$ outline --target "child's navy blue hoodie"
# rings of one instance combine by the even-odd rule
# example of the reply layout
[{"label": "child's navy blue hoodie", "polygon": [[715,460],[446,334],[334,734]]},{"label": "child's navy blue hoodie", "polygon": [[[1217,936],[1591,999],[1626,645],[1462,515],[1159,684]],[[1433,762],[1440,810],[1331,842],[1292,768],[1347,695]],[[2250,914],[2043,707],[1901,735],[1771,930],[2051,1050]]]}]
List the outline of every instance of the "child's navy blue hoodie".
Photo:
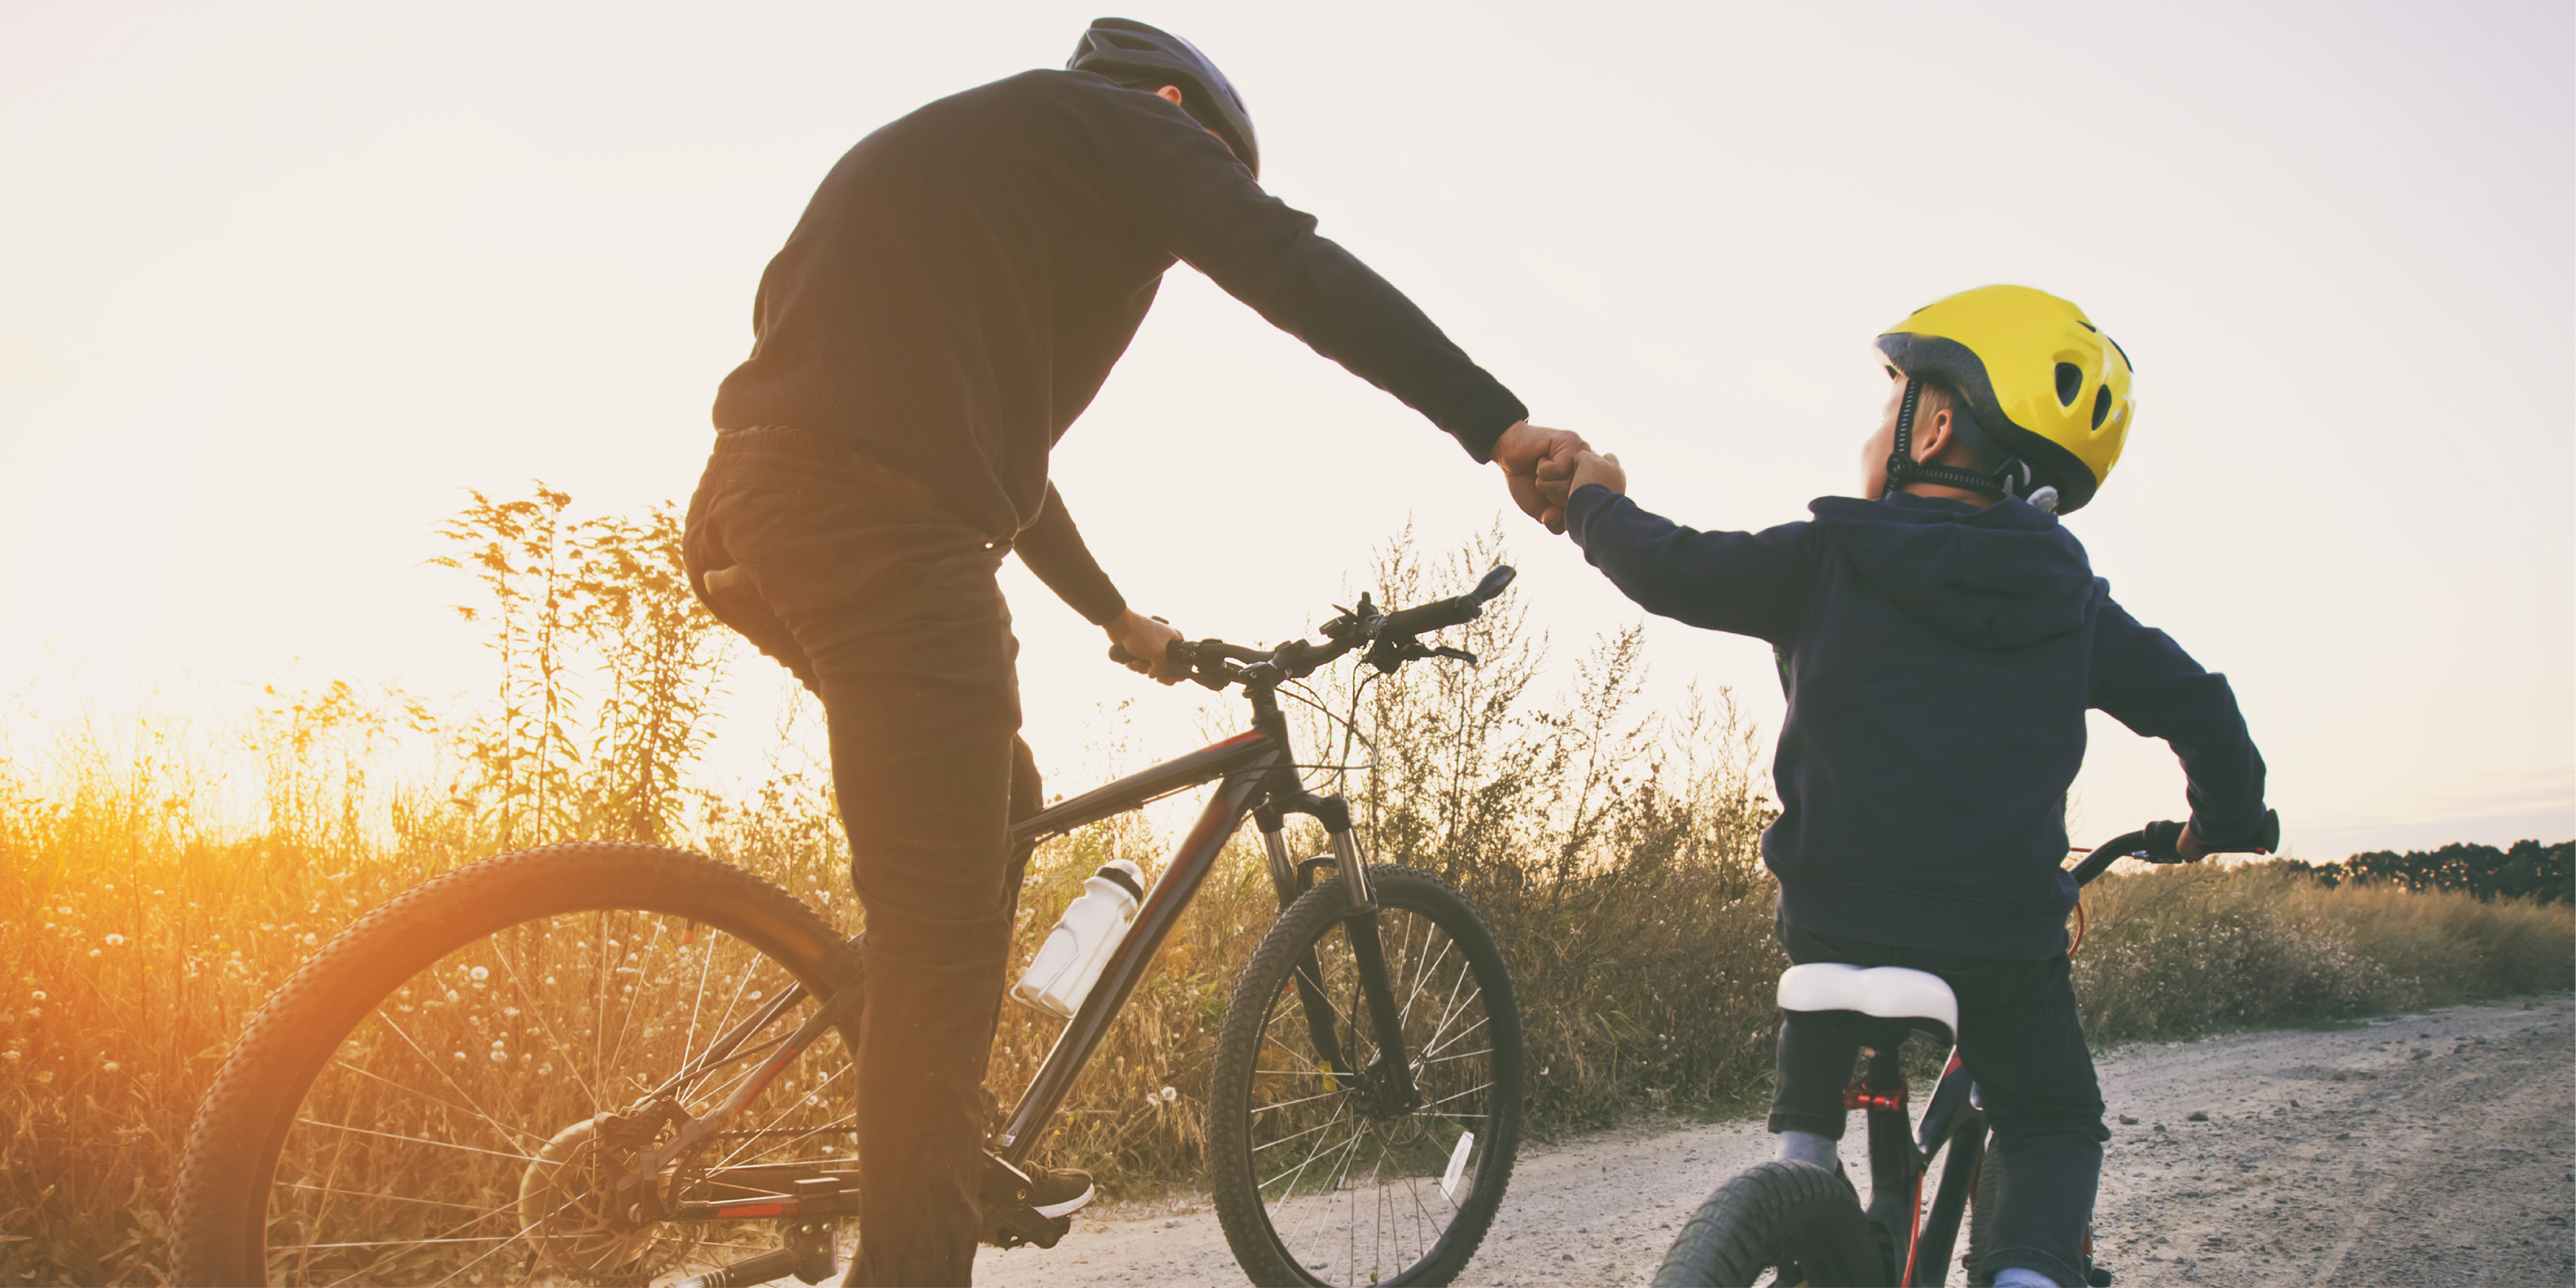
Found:
[{"label": "child's navy blue hoodie", "polygon": [[2143,626],[2113,602],[2076,539],[2050,514],[2011,498],[1985,508],[1900,493],[1880,502],[1830,496],[1811,503],[1813,518],[1754,533],[1693,531],[1656,516],[1596,484],[1570,498],[1567,527],[1593,564],[1643,608],[1693,625],[1758,637],[1775,645],[1789,702],[1773,769],[1783,812],[1763,840],[1787,922],[1813,932],[1974,956],[2034,961],[2060,953],[2076,888],[2060,867],[2068,853],[2063,803],[2086,749],[2086,708],[2101,708],[2138,733],[2168,740],[2183,761],[2196,833],[2214,850],[2251,845],[2262,820],[2265,770],[2224,676],[2206,672],[2161,631]]}]

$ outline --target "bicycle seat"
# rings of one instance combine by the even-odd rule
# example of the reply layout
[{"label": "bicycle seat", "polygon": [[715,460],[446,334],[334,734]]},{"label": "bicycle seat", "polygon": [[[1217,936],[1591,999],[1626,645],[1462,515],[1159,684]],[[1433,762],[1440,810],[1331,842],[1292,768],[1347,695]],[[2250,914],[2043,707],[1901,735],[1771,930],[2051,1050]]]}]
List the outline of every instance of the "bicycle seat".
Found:
[{"label": "bicycle seat", "polygon": [[[1866,1046],[1888,1050],[1895,1042],[1883,1040],[1890,1029],[1900,1041],[1905,1029],[1921,1029],[1946,1042],[1956,1042],[1957,1002],[1951,987],[1939,977],[1923,971],[1899,967],[1864,968],[1843,963],[1813,963],[1793,966],[1780,977],[1776,997],[1781,1010],[1844,1019]],[[1882,1040],[1872,1041],[1869,1034],[1876,1033]]]}]

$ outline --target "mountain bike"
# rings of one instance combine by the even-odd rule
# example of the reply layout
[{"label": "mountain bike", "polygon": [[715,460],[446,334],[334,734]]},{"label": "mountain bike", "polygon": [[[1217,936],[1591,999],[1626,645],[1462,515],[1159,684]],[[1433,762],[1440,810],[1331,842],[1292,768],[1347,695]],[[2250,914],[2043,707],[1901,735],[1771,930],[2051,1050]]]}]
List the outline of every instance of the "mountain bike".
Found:
[{"label": "mountain bike", "polygon": [[[1984,1166],[1988,1131],[1977,1091],[1956,1049],[1957,1002],[1948,984],[1930,972],[1813,962],[1784,971],[1779,988],[1781,1009],[1817,1015],[1855,1037],[1869,1054],[1860,1077],[1844,1093],[1844,1108],[1866,1110],[1870,1199],[1865,1208],[1845,1176],[1805,1162],[1773,1161],[1757,1165],[1722,1184],[1687,1221],[1652,1282],[1660,1288],[1748,1288],[1754,1284],[1830,1286],[1940,1285],[1965,1218],[1969,1244],[1964,1260],[1977,1284],[2000,1188],[2000,1169]],[[2069,874],[2080,889],[2124,856],[2159,863],[2185,862],[2176,849],[2184,824],[2159,821],[2093,849]],[[1901,1045],[1917,1030],[1954,1045],[1918,1122],[1909,1118],[1909,1083],[1901,1068]],[[2093,1288],[2108,1288],[2112,1275],[2091,1263],[2090,1231],[2081,1248]],[[1924,1204],[1924,1185],[1937,1158],[1942,1167],[1930,1206]],[[2264,849],[2277,847],[2278,815],[2266,815]]]},{"label": "mountain bike", "polygon": [[[176,1283],[647,1283],[673,1275],[700,1288],[833,1274],[838,1227],[867,1183],[854,1159],[852,1067],[861,1003],[859,952],[813,909],[768,881],[700,855],[638,844],[563,844],[490,858],[442,876],[375,909],[324,946],[258,1013],[221,1067],[192,1128],[175,1199]],[[1062,835],[1198,785],[1216,787],[987,1151],[982,1189],[988,1242],[1053,1246],[1070,1222],[1033,1209],[1024,1165],[1244,818],[1256,822],[1281,911],[1233,988],[1219,1028],[1205,1113],[1210,1185],[1225,1235],[1247,1274],[1259,1284],[1441,1283],[1462,1269],[1487,1233],[1514,1167],[1525,1099],[1525,1049],[1512,976],[1481,914],[1434,874],[1366,862],[1345,799],[1307,790],[1279,702],[1280,688],[1352,653],[1383,674],[1427,657],[1474,658],[1418,637],[1474,619],[1513,577],[1498,567],[1468,595],[1387,613],[1362,599],[1319,628],[1324,638],[1261,651],[1214,640],[1172,644],[1169,667],[1212,689],[1238,688],[1252,707],[1249,731],[1060,803],[1016,825],[1015,842]],[[1320,822],[1329,852],[1296,860],[1284,828],[1290,814]]]}]

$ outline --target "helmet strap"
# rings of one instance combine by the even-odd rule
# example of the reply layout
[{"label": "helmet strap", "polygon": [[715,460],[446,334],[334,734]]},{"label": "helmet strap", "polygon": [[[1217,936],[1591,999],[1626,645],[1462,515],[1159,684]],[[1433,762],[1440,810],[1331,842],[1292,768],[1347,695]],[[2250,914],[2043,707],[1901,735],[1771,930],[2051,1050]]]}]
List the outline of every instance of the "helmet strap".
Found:
[{"label": "helmet strap", "polygon": [[[1998,497],[2011,497],[2015,492],[2005,477],[1946,466],[1927,464],[1913,459],[1912,440],[1922,385],[1910,376],[1900,400],[1891,453],[1886,468],[1886,483],[1881,499],[1902,489],[1905,485],[1917,482],[1962,489]],[[2000,474],[2009,474],[2020,461],[2008,461]]]}]

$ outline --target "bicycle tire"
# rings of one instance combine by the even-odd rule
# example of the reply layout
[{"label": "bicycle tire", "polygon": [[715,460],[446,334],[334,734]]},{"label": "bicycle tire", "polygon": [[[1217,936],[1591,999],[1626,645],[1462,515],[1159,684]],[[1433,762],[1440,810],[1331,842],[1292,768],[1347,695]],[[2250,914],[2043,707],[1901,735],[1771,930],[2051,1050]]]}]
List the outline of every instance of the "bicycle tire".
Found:
[{"label": "bicycle tire", "polygon": [[[1822,1288],[1863,1288],[1895,1282],[1895,1268],[1888,1263],[1849,1183],[1839,1174],[1804,1162],[1774,1161],[1758,1165],[1726,1181],[1694,1212],[1651,1281],[1658,1288],[1751,1288],[1767,1270],[1782,1270],[1778,1281]],[[1785,1272],[1792,1265],[1803,1275],[1794,1280]]]},{"label": "bicycle tire", "polygon": [[[815,911],[782,889],[744,870],[693,853],[630,844],[565,844],[500,855],[445,873],[374,910],[324,945],[258,1012],[221,1066],[195,1120],[180,1169],[174,1203],[174,1283],[223,1285],[271,1282],[268,1229],[280,1154],[310,1089],[344,1041],[402,989],[462,947],[553,915],[637,913],[684,918],[692,933],[701,926],[739,941],[794,978],[818,1006],[858,980],[858,951]],[[859,1015],[854,1007],[837,1021],[842,1062],[855,1047]],[[717,937],[710,934],[705,956],[712,964]]]},{"label": "bicycle tire", "polygon": [[[1477,1056],[1489,1056],[1481,1085],[1463,1102],[1442,1083],[1418,1087],[1426,1097],[1448,1096],[1453,1105],[1485,1110],[1473,1120],[1488,1131],[1472,1173],[1459,1162],[1479,1146],[1470,1136],[1430,1135],[1461,1115],[1425,1108],[1388,1117],[1390,1134],[1412,1130],[1432,1154],[1450,1154],[1435,1212],[1445,1206],[1454,1214],[1417,1244],[1421,1254],[1390,1271],[1381,1263],[1360,1279],[1355,1258],[1340,1263],[1340,1280],[1390,1284],[1446,1283],[1464,1269],[1489,1231],[1516,1162],[1526,1096],[1526,1055],[1520,1013],[1507,962],[1482,916],[1451,885],[1428,872],[1373,864],[1367,871],[1379,910],[1405,913],[1389,972],[1401,994],[1406,961],[1433,961],[1428,928],[1419,954],[1411,953],[1408,925],[1416,917],[1437,928],[1465,959],[1459,977],[1471,976],[1491,1041]],[[1253,1093],[1264,1048],[1278,1049],[1274,1018],[1301,1015],[1293,971],[1350,916],[1350,898],[1338,875],[1300,897],[1266,935],[1230,997],[1215,1053],[1207,1117],[1210,1186],[1222,1227],[1240,1265],[1256,1285],[1323,1285],[1331,1282],[1291,1250],[1272,1221],[1255,1163]],[[1417,1071],[1458,1058],[1435,1056],[1459,1035],[1422,1043],[1408,1026],[1407,1047]],[[1438,965],[1413,972],[1417,997],[1424,977],[1447,978],[1444,947]],[[1393,1170],[1410,1190],[1424,1177],[1405,1174],[1401,1161]],[[1465,1199],[1456,1199],[1451,1179],[1471,1178]],[[1374,1185],[1388,1155],[1382,1150],[1369,1182]],[[1450,1007],[1465,990],[1452,984]],[[1390,1179],[1378,1189],[1389,1194],[1398,1182]]]},{"label": "bicycle tire", "polygon": [[1967,1282],[1974,1288],[1982,1288],[1992,1283],[1992,1274],[1984,1268],[1985,1254],[1991,1251],[1994,1238],[1994,1215],[2000,1210],[2001,1170],[1994,1149],[1990,1145],[1980,1158],[1971,1189],[1972,1197],[1967,1222],[1966,1249],[1962,1257],[1968,1272]]}]

